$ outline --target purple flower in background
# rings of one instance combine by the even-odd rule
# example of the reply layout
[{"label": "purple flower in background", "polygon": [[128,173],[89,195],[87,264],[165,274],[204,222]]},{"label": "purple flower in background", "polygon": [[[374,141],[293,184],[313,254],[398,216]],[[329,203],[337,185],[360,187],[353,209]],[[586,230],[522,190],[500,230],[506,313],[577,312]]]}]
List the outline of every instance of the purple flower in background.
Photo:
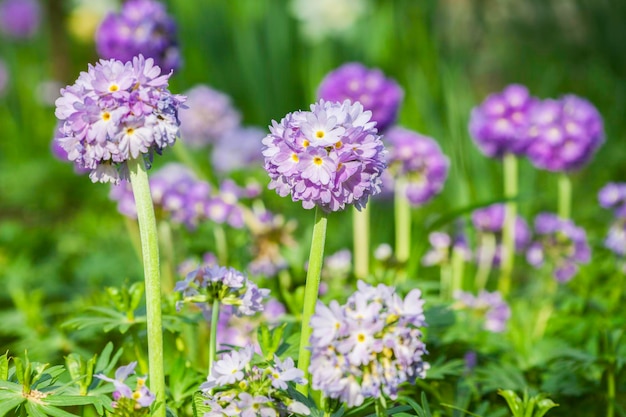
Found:
[{"label": "purple flower in background", "polygon": [[90,65],[87,72],[82,72],[75,84],[61,90],[62,96],[56,100],[56,116],[60,121],[58,142],[68,154],[68,158],[80,167],[91,170],[90,177],[93,181],[118,183],[120,179],[128,179],[126,161],[162,152],[165,147],[174,145],[178,131],[178,109],[183,105],[184,97],[173,95],[167,90],[169,75],[160,75],[161,71],[151,60],[140,56],[124,64],[117,60],[101,61],[94,66]]},{"label": "purple flower in background", "polygon": [[166,72],[177,70],[180,65],[180,54],[177,42],[177,33],[175,21],[167,14],[164,4],[151,0],[129,0],[124,3],[119,14],[109,13],[101,23],[96,34],[96,48],[100,57],[106,59],[115,59],[124,62],[132,60],[134,56],[139,55],[154,59],[155,63]]},{"label": "purple flower in background", "polygon": [[370,69],[359,63],[346,63],[326,75],[318,88],[317,97],[326,101],[342,102],[349,100],[354,103],[359,102],[367,112],[368,109],[372,113],[371,120],[375,122],[379,132],[383,132],[396,121],[404,93],[400,86],[393,80],[386,77],[380,69]]},{"label": "purple flower in background", "polygon": [[431,232],[428,237],[429,242],[431,246],[427,252],[423,256],[421,261],[424,266],[442,265],[450,262],[450,260],[454,251],[459,251],[465,261],[470,261],[472,254],[464,234],[460,233],[455,236],[453,240],[449,234],[442,232]]},{"label": "purple flower in background", "polygon": [[530,96],[527,88],[521,85],[513,84],[508,86],[501,92],[491,94],[478,106],[472,110],[469,125],[469,131],[477,146],[485,156],[500,158],[508,153],[519,155],[524,154],[530,141],[521,134],[528,121],[530,113],[537,100]]},{"label": "purple flower in background", "polygon": [[327,212],[342,210],[347,205],[354,204],[357,209],[364,207],[370,196],[380,192],[381,175],[386,166],[384,146],[375,128],[375,123],[370,121],[371,112],[363,110],[362,104],[346,101],[342,103],[321,101],[311,106],[311,111],[298,111],[287,115],[278,123],[273,121],[269,134],[263,139],[265,163],[265,168],[271,178],[269,189],[275,189],[280,196],[291,195],[293,201],[302,201],[303,208],[308,209],[318,206]]},{"label": "purple flower in background", "polygon": [[187,99],[186,104],[187,108],[180,111],[179,115],[181,122],[181,139],[192,148],[198,148],[213,144],[220,138],[239,126],[241,121],[241,116],[238,110],[234,108],[231,99],[228,95],[204,85],[197,85],[186,92]]},{"label": "purple flower in background", "polygon": [[623,218],[617,218],[610,227],[607,235],[604,241],[604,246],[615,254],[620,257],[626,257],[626,218],[622,217]]},{"label": "purple flower in background", "polygon": [[13,38],[20,39],[32,38],[37,32],[40,25],[41,15],[41,8],[39,2],[35,0],[5,0],[0,3],[0,30],[3,34]]},{"label": "purple flower in background", "polygon": [[225,174],[242,169],[249,169],[254,166],[262,167],[263,162],[262,145],[262,140],[265,135],[264,130],[257,127],[240,127],[227,132],[214,144],[213,151],[211,155],[211,162],[213,167],[217,172]]},{"label": "purple flower in background", "polygon": [[598,192],[598,199],[601,207],[608,209],[613,209],[614,215],[620,218],[626,218],[626,183],[608,183]]},{"label": "purple flower in background", "polygon": [[454,297],[456,301],[454,308],[462,310],[470,310],[479,314],[483,321],[483,328],[488,331],[495,333],[506,331],[506,325],[511,315],[511,309],[498,291],[490,292],[483,290],[476,296],[470,293],[460,291],[455,293]]},{"label": "purple flower in background", "polygon": [[535,106],[530,116],[529,123],[525,129],[524,134],[529,143],[527,155],[532,164],[539,168],[557,172],[578,170],[588,163],[604,140],[603,122],[601,116],[595,107],[585,99],[572,95],[567,95],[557,100],[543,100]]},{"label": "purple flower in background", "polygon": [[591,252],[587,240],[585,230],[577,226],[570,220],[565,220],[552,213],[541,213],[535,217],[535,240],[529,247],[526,254],[527,261],[533,266],[537,268],[545,264],[549,264],[553,272],[554,277],[560,282],[567,282],[578,272],[579,264],[587,264],[590,260]]},{"label": "purple flower in background", "polygon": [[279,271],[286,269],[288,265],[282,254],[283,248],[291,248],[297,245],[297,241],[292,237],[297,225],[294,220],[287,221],[282,215],[275,215],[264,209],[253,209],[251,213],[253,215],[247,217],[247,224],[251,232],[253,241],[251,251],[254,257],[248,268],[251,274],[256,275],[261,275],[267,277],[273,277],[277,275]]},{"label": "purple flower in background", "polygon": [[[133,391],[125,382],[129,376],[134,374],[137,362],[131,362],[129,365],[123,366],[117,369],[115,373],[115,378],[110,378],[103,374],[99,374],[93,375],[97,378],[114,384],[115,391],[113,393],[113,400],[112,407],[123,415],[135,415],[139,409],[146,409],[151,406],[155,399],[155,395],[151,392],[146,385],[146,377],[137,377],[136,382],[136,387]],[[144,415],[144,410],[139,415]]]},{"label": "purple flower in background", "polygon": [[343,306],[332,300],[329,308],[319,301],[310,324],[312,328],[311,347],[312,353],[310,369],[312,380],[312,388],[321,390],[326,396],[346,402],[348,407],[360,406],[368,398],[378,398],[383,394],[395,400],[400,385],[404,382],[414,382],[416,378],[423,378],[428,367],[422,357],[426,351],[419,328],[425,326],[421,293],[417,288],[409,292],[403,300],[394,289],[381,284],[374,287],[359,281],[357,290]]},{"label": "purple flower in background", "polygon": [[392,182],[401,179],[406,180],[406,197],[412,206],[421,206],[427,203],[442,190],[448,174],[449,160],[442,152],[438,144],[434,139],[400,127],[393,127],[387,131],[384,137],[390,144],[389,152],[387,156],[389,167],[385,175],[391,176],[390,188],[394,187]]}]

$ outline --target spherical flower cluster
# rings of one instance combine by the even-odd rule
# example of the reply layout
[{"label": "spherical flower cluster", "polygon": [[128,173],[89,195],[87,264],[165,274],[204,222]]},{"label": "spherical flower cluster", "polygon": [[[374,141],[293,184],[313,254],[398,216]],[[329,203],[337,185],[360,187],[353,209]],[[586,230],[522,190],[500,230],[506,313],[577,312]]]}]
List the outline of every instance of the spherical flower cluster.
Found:
[{"label": "spherical flower cluster", "polygon": [[265,309],[263,303],[269,294],[269,289],[259,289],[255,283],[249,280],[246,275],[232,268],[222,267],[215,265],[201,267],[187,274],[185,279],[176,283],[174,290],[182,293],[183,300],[176,303],[179,310],[184,303],[200,303],[204,309],[211,306],[214,300],[218,300],[221,304],[235,306],[237,315],[252,315]]},{"label": "spherical flower cluster", "polygon": [[39,28],[41,19],[41,8],[38,0],[5,0],[0,3],[0,30],[3,34],[16,39],[23,39],[32,38],[37,32]]},{"label": "spherical flower cluster", "polygon": [[114,379],[110,378],[103,374],[99,374],[93,375],[97,378],[114,384],[113,401],[112,406],[115,410],[117,415],[124,415],[141,416],[148,415],[152,404],[155,400],[155,396],[148,388],[145,383],[147,377],[137,377],[136,382],[136,387],[133,391],[125,382],[127,378],[135,373],[135,368],[138,362],[131,362],[129,365],[123,366],[116,370]]},{"label": "spherical flower cluster", "polygon": [[393,80],[386,77],[381,70],[368,68],[359,63],[354,62],[345,64],[327,74],[319,86],[317,94],[318,98],[327,101],[334,101],[341,102],[348,100],[361,103],[364,109],[372,112],[371,120],[375,122],[379,132],[383,132],[396,121],[404,93],[400,86]]},{"label": "spherical flower cluster", "polygon": [[400,127],[393,127],[387,131],[384,138],[390,145],[388,159],[389,168],[386,172],[392,179],[390,183],[392,189],[394,181],[402,179],[406,182],[405,195],[411,205],[416,206],[421,206],[427,203],[442,190],[448,174],[449,160],[443,153],[437,142],[431,138]]},{"label": "spherical flower cluster", "polygon": [[567,95],[558,100],[543,100],[535,106],[530,116],[529,122],[523,133],[528,141],[527,155],[532,164],[539,168],[557,172],[578,170],[588,163],[596,151],[604,141],[603,121],[597,109],[588,101],[574,95]]},{"label": "spherical flower cluster", "polygon": [[313,389],[321,390],[326,396],[346,402],[348,407],[360,406],[366,398],[378,398],[383,394],[395,400],[400,385],[404,382],[414,382],[416,378],[423,378],[428,365],[422,358],[426,351],[419,328],[424,326],[423,303],[420,290],[414,289],[403,299],[390,287],[381,284],[374,287],[359,281],[357,291],[342,306],[333,300],[328,307],[319,301],[310,324],[312,328],[311,347],[312,353],[310,369]]},{"label": "spherical flower cluster", "polygon": [[295,367],[292,358],[282,360],[276,356],[271,361],[261,361],[254,359],[254,351],[250,345],[238,351],[232,351],[223,355],[213,366],[206,382],[199,387],[207,398],[205,404],[210,407],[210,411],[204,414],[204,417],[224,417],[229,416],[258,417],[272,417],[296,415],[309,415],[311,410],[303,404],[297,401],[287,392],[288,388],[294,384],[306,384],[303,372]]},{"label": "spherical flower cluster", "polygon": [[[236,228],[244,227],[243,212],[238,200],[243,197],[250,197],[247,190],[240,188],[233,182],[229,180],[223,181],[219,190],[213,190],[209,183],[196,178],[192,171],[183,165],[175,163],[169,163],[152,175],[149,180],[151,193],[157,216],[170,218],[174,223],[183,224],[191,230],[195,229],[202,220],[210,220],[219,224],[226,224]],[[118,203],[118,212],[132,218],[136,218],[136,211],[133,193],[129,183],[124,181],[111,187],[110,198]]]},{"label": "spherical flower cluster", "polygon": [[365,206],[370,196],[380,192],[381,175],[386,166],[384,146],[375,128],[375,123],[370,121],[371,112],[363,110],[363,106],[358,103],[342,102],[344,103],[321,101],[311,106],[311,111],[298,111],[287,115],[278,123],[273,121],[269,135],[263,139],[265,163],[265,168],[271,179],[269,188],[276,190],[279,195],[284,196],[291,194],[293,201],[302,201],[303,208],[310,209],[317,206],[328,212],[342,210],[347,205],[353,204],[359,209]]},{"label": "spherical flower cluster", "polygon": [[314,1],[304,0],[292,0],[290,9],[295,18],[301,22],[301,30],[306,38],[316,42],[321,40],[327,37],[341,35],[349,31],[360,17],[364,15],[367,10],[367,0],[318,0]]},{"label": "spherical flower cluster", "polygon": [[511,316],[511,312],[510,308],[499,292],[490,292],[483,290],[478,295],[474,295],[468,292],[459,291],[454,294],[455,303],[454,308],[458,310],[469,310],[473,313],[477,313],[483,321],[482,327],[486,330],[495,333],[506,331],[506,326],[508,321]]},{"label": "spherical flower cluster", "polygon": [[560,282],[567,282],[577,273],[579,264],[587,264],[590,260],[591,252],[587,240],[585,230],[577,226],[570,220],[565,220],[552,213],[541,213],[535,217],[535,229],[536,239],[528,248],[526,256],[529,263],[537,268],[547,263],[551,265],[554,277]]},{"label": "spherical flower cluster", "polygon": [[524,153],[529,143],[528,139],[521,134],[523,129],[528,121],[529,115],[537,100],[530,95],[527,88],[521,85],[513,84],[506,87],[502,92],[491,94],[478,106],[472,109],[469,126],[469,131],[477,146],[486,156],[500,158],[508,153],[519,155]]},{"label": "spherical flower cluster", "polygon": [[[493,259],[492,261],[494,265],[499,265],[503,250],[502,241],[502,235],[505,219],[505,204],[493,204],[473,211],[471,217],[474,228],[481,234],[494,234],[496,238],[496,247]],[[523,217],[517,216],[515,220],[515,252],[522,252],[528,245],[531,239],[529,227]],[[484,253],[479,246],[477,256],[479,260]]]},{"label": "spherical flower cluster", "polygon": [[88,72],[82,72],[76,83],[61,90],[62,96],[56,100],[56,116],[60,121],[58,141],[68,154],[68,158],[80,167],[91,170],[90,178],[94,181],[118,183],[120,179],[128,179],[126,162],[154,152],[160,153],[165,147],[173,145],[178,133],[178,110],[184,101],[184,97],[172,95],[167,89],[169,75],[160,75],[161,71],[151,60],[139,56],[126,63],[114,60],[102,60],[94,66],[89,66]]},{"label": "spherical flower cluster", "polygon": [[461,253],[462,258],[466,261],[471,261],[472,253],[463,234],[458,234],[453,238],[447,233],[435,231],[429,234],[428,239],[431,246],[427,252],[423,256],[421,261],[424,266],[443,265],[450,262],[454,251]]},{"label": "spherical flower cluster", "polygon": [[204,85],[197,85],[186,92],[187,99],[186,104],[187,108],[181,110],[179,115],[181,122],[181,139],[192,148],[200,148],[214,143],[224,135],[239,126],[241,119],[241,115],[237,109],[233,107],[233,103],[228,95]]},{"label": "spherical flower cluster", "polygon": [[177,42],[177,31],[175,22],[167,13],[164,5],[154,0],[129,0],[124,3],[119,14],[109,13],[102,22],[96,33],[96,48],[100,57],[106,59],[116,59],[125,62],[140,54],[153,59],[157,65],[167,72],[178,69],[180,65],[180,54]]}]

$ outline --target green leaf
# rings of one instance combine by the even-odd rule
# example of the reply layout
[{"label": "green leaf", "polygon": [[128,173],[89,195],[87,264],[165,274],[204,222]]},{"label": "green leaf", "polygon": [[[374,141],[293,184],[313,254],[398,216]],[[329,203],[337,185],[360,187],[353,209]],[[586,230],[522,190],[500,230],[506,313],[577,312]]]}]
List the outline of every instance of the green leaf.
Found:
[{"label": "green leaf", "polygon": [[8,353],[7,351],[4,355],[0,356],[0,380],[4,381],[8,380],[8,373],[9,367],[8,363],[9,363]]},{"label": "green leaf", "polygon": [[0,417],[2,417],[12,410],[13,410],[25,401],[25,398],[19,393],[18,395],[9,397],[10,398],[4,398],[0,397]]},{"label": "green leaf", "polygon": [[558,406],[559,405],[555,403],[551,400],[547,398],[543,399],[542,399],[537,402],[538,410],[534,415],[533,417],[542,417],[551,409]]},{"label": "green leaf", "polygon": [[87,396],[65,395],[57,395],[53,396],[50,396],[41,401],[46,404],[57,406],[64,406],[87,405],[92,404],[96,401],[93,397]]},{"label": "green leaf", "polygon": [[46,417],[47,415],[40,405],[39,404],[28,401],[25,407],[27,411],[29,417]]},{"label": "green leaf", "polygon": [[193,394],[192,408],[194,417],[200,417],[212,410],[208,406],[204,404],[206,398],[199,390]]},{"label": "green leaf", "polygon": [[431,365],[431,368],[428,369],[427,376],[427,380],[442,380],[449,376],[458,376],[462,374],[465,368],[465,364],[463,360],[459,359],[449,360],[445,360],[445,358],[441,358]]},{"label": "green leaf", "polygon": [[55,417],[80,417],[80,416],[73,414],[70,413],[55,407],[44,407],[44,411],[47,415]]}]

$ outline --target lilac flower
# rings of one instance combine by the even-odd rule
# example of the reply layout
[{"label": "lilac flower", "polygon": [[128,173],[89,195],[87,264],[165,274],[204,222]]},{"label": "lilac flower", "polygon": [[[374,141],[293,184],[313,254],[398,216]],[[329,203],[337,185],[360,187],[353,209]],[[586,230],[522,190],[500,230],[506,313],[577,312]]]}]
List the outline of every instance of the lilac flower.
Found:
[{"label": "lilac flower", "polygon": [[423,378],[428,365],[422,358],[426,352],[419,327],[425,326],[420,290],[414,289],[403,299],[395,293],[394,289],[381,284],[374,287],[359,281],[357,290],[342,307],[334,299],[328,308],[319,301],[310,324],[312,328],[311,344],[312,354],[310,369],[312,380],[312,388],[321,390],[326,396],[346,402],[348,407],[360,406],[366,398],[377,398],[383,395],[395,399],[401,382],[413,382],[417,378]]},{"label": "lilac flower", "polygon": [[180,111],[181,129],[181,139],[192,148],[200,148],[214,143],[240,125],[241,116],[238,110],[234,108],[231,99],[228,95],[204,85],[197,85],[186,92],[187,100],[187,108]]},{"label": "lilac flower", "polygon": [[262,140],[265,134],[263,130],[257,127],[240,127],[225,133],[220,138],[214,145],[213,151],[211,155],[211,163],[213,167],[217,172],[225,174],[242,169],[249,169],[254,166],[261,167],[263,162],[262,147],[263,147]]},{"label": "lilac flower", "polygon": [[551,171],[566,172],[578,170],[588,163],[596,151],[604,141],[604,130],[601,116],[595,107],[585,99],[572,95],[567,95],[558,100],[543,100],[535,106],[530,116],[529,122],[523,133],[525,137],[530,143],[527,150],[527,155],[532,164],[539,168]]},{"label": "lilac flower", "polygon": [[375,122],[379,132],[383,132],[390,126],[395,123],[404,94],[402,89],[394,80],[385,77],[381,70],[368,68],[359,63],[354,62],[345,64],[326,75],[318,88],[317,97],[326,101],[342,102],[349,99],[352,103],[359,102],[366,111],[372,111],[371,120]]},{"label": "lilac flower", "polygon": [[[113,408],[119,411],[123,415],[147,415],[149,408],[155,400],[155,395],[151,392],[145,384],[147,377],[137,377],[136,382],[136,387],[133,391],[125,382],[127,378],[135,373],[135,368],[138,362],[131,362],[129,365],[123,366],[116,370],[114,379],[110,378],[103,374],[99,374],[93,375],[97,378],[114,384],[115,390],[113,393],[114,402],[112,404]],[[132,414],[124,414],[126,413],[134,413]]]},{"label": "lilac flower", "polygon": [[506,87],[502,92],[489,95],[481,104],[472,110],[469,125],[469,131],[477,146],[486,156],[500,158],[508,153],[519,155],[524,154],[529,144],[529,139],[522,135],[522,131],[527,124],[531,112],[538,99],[532,98],[525,86],[513,84]]},{"label": "lilac flower", "polygon": [[40,25],[41,15],[41,8],[39,2],[35,0],[5,0],[0,3],[0,30],[3,34],[13,38],[20,39],[32,38],[37,32]]},{"label": "lilac flower", "polygon": [[177,43],[176,23],[167,13],[164,5],[156,1],[150,0],[129,0],[123,4],[120,14],[109,13],[102,22],[96,33],[96,47],[100,57],[106,59],[115,59],[124,62],[130,61],[135,56],[141,54],[148,58],[152,58],[157,65],[167,72],[178,69],[180,65],[180,55]]},{"label": "lilac flower", "polygon": [[626,217],[616,218],[610,227],[607,235],[604,241],[604,246],[615,254],[620,257],[626,257]]},{"label": "lilac flower", "polygon": [[94,181],[118,183],[120,179],[128,179],[126,161],[147,155],[151,157],[154,152],[160,153],[165,147],[174,145],[178,129],[177,111],[184,101],[184,97],[172,95],[167,89],[169,75],[160,75],[160,69],[150,60],[140,56],[125,64],[117,60],[101,61],[94,66],[89,66],[88,72],[82,72],[75,84],[61,90],[62,96],[56,100],[56,117],[61,121],[59,142],[68,154],[68,158],[80,167],[91,170],[90,178]]},{"label": "lilac flower", "polygon": [[240,416],[255,416],[270,417],[287,416],[296,411],[299,415],[309,415],[310,411],[305,405],[294,400],[288,391],[289,385],[297,384],[307,384],[303,377],[303,372],[295,367],[292,358],[282,360],[275,355],[273,360],[265,361],[253,360],[254,353],[252,347],[248,346],[242,350],[226,353],[213,367],[207,381],[200,386],[206,398],[205,404],[209,406],[211,411],[203,415],[207,417]]},{"label": "lilac flower", "polygon": [[390,143],[388,158],[389,169],[385,172],[390,178],[385,181],[392,190],[394,181],[401,179],[406,181],[405,195],[412,206],[421,206],[427,203],[442,190],[444,184],[448,174],[449,160],[442,152],[436,141],[420,134],[400,127],[393,127],[387,131],[384,138]]},{"label": "lilac flower", "polygon": [[454,308],[461,310],[469,310],[480,315],[483,322],[483,328],[489,332],[497,333],[505,331],[507,323],[511,315],[511,309],[498,291],[490,292],[483,290],[476,296],[467,292],[458,291],[454,296],[456,301]]},{"label": "lilac flower", "polygon": [[471,251],[463,234],[458,234],[453,238],[447,233],[434,231],[429,234],[428,239],[431,246],[427,252],[423,256],[421,261],[424,266],[442,265],[450,262],[453,250],[461,253],[464,260],[468,261],[471,259],[472,255]]},{"label": "lilac flower", "polygon": [[247,276],[233,268],[222,267],[215,265],[203,266],[188,273],[185,279],[176,283],[174,290],[182,293],[183,300],[177,303],[177,309],[187,302],[202,303],[203,307],[207,308],[212,305],[214,300],[218,300],[222,304],[235,306],[239,315],[251,315],[264,310],[263,302],[269,295],[269,289],[259,289],[256,284],[248,280]]},{"label": "lilac flower", "polygon": [[531,265],[537,268],[545,264],[549,264],[553,271],[554,278],[561,282],[567,282],[577,273],[579,264],[587,264],[590,259],[590,249],[588,245],[585,230],[577,226],[570,220],[562,219],[553,213],[541,213],[535,217],[535,229],[536,239],[529,247],[526,254],[527,260]]},{"label": "lilac flower", "polygon": [[359,210],[366,204],[369,196],[380,192],[381,175],[386,165],[384,158],[385,152],[382,142],[374,127],[375,123],[370,121],[371,112],[363,110],[362,104],[346,101],[342,103],[326,102],[322,100],[311,106],[311,112],[299,111],[288,114],[278,123],[274,121],[270,129],[270,134],[263,139],[265,163],[265,168],[271,179],[269,187],[282,196],[291,195],[293,201],[302,201],[303,208],[310,209],[317,206],[328,212],[342,210],[347,205],[354,204]]},{"label": "lilac flower", "polygon": [[626,183],[608,183],[598,192],[598,199],[601,207],[614,210],[614,216],[622,218],[626,217]]}]

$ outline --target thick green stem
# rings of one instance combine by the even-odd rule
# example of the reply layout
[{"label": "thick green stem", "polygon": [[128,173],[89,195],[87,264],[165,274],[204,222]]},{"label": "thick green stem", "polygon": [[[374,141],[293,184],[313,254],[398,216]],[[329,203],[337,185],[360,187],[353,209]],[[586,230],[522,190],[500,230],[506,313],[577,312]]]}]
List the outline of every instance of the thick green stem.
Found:
[{"label": "thick green stem", "polygon": [[491,271],[496,250],[496,239],[494,233],[485,233],[481,235],[480,255],[478,261],[478,269],[476,274],[475,283],[477,291],[480,291],[485,289]]},{"label": "thick green stem", "polygon": [[607,370],[607,412],[606,417],[614,417],[614,409],[616,389],[615,380],[615,371],[614,366],[612,363]]},{"label": "thick green stem", "polygon": [[208,369],[208,375],[212,374],[211,373],[212,367],[214,362],[216,358],[217,346],[217,329],[219,317],[219,311],[220,303],[218,298],[215,298],[213,302],[211,313],[210,336],[209,348]]},{"label": "thick green stem", "polygon": [[368,207],[368,204],[359,211],[355,208],[353,208],[353,238],[354,262],[354,273],[356,278],[361,279],[365,279],[369,274],[369,256],[370,234],[370,216]]},{"label": "thick green stem", "polygon": [[406,180],[402,179],[397,179],[394,192],[394,212],[395,220],[396,258],[401,265],[405,265],[408,260],[410,255],[411,233],[411,209],[410,204],[406,196]]},{"label": "thick green stem", "polygon": [[[315,216],[315,223],[313,231],[306,282],[304,297],[304,303],[302,317],[300,342],[298,360],[298,368],[304,372],[304,378],[310,381],[309,368],[310,360],[309,341],[312,330],[310,326],[310,319],[314,313],[318,295],[325,243],[327,224],[327,213],[318,207],[316,207]],[[298,390],[305,395],[308,393],[308,386],[304,385],[299,385]]]},{"label": "thick green stem", "polygon": [[161,304],[161,288],[159,259],[158,236],[153,204],[150,192],[148,177],[144,160],[140,158],[128,161],[130,176],[137,212],[141,241],[145,283],[147,324],[149,378],[150,390],[155,393],[157,403],[161,404],[154,412],[154,416],[165,417],[165,387],[163,357],[163,342]]},{"label": "thick green stem", "polygon": [[463,279],[464,281],[465,256],[463,252],[455,247],[453,247],[451,262],[452,264],[452,282],[451,295],[454,295],[455,292],[463,290],[464,286]]},{"label": "thick green stem", "polygon": [[571,210],[572,188],[570,177],[565,173],[560,173],[558,180],[558,211],[559,217],[565,219],[569,219],[571,215]]},{"label": "thick green stem", "polygon": [[505,207],[505,216],[503,228],[501,258],[501,265],[498,289],[504,297],[509,293],[511,286],[511,280],[515,256],[515,226],[517,214],[517,202],[513,200],[518,195],[518,176],[517,159],[515,155],[509,153],[504,156],[504,195],[507,200]]}]

